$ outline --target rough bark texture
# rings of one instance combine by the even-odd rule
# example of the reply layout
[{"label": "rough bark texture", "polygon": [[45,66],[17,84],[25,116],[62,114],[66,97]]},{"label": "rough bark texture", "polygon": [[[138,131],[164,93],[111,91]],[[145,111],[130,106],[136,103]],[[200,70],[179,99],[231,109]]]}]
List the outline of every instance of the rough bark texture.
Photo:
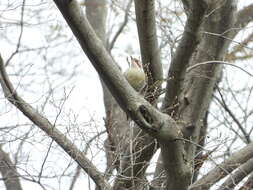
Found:
[{"label": "rough bark texture", "polygon": [[229,190],[234,189],[235,186],[242,181],[243,177],[244,178],[253,171],[253,158],[252,158],[238,168],[237,171],[228,177],[228,178],[221,186],[220,190]]},{"label": "rough bark texture", "polygon": [[162,110],[167,113],[174,115],[177,109],[178,105],[178,96],[182,88],[181,86],[185,76],[186,67],[188,66],[193,53],[199,42],[199,29],[202,23],[203,18],[205,13],[206,5],[203,1],[198,2],[194,1],[192,4],[185,26],[183,34],[174,56],[170,65],[170,66],[167,78],[167,83],[165,97],[163,101]]},{"label": "rough bark texture", "polygon": [[[211,101],[213,92],[223,67],[219,64],[206,64],[188,72],[186,75],[183,87],[183,91],[180,96],[179,105],[180,103],[178,117],[183,126],[182,129],[184,136],[195,143],[187,143],[186,148],[188,160],[193,160],[197,146],[193,144],[199,142],[200,131],[203,124],[204,117]],[[231,42],[226,39],[229,33],[229,29],[233,26],[235,18],[234,16],[236,9],[236,4],[232,1],[225,1],[221,7],[218,2],[209,4],[206,17],[201,28],[201,41],[194,56],[190,62],[189,66],[209,60],[223,60],[229,44]]]},{"label": "rough bark texture", "polygon": [[226,176],[240,166],[241,164],[246,162],[250,160],[253,156],[253,143],[251,143],[244,148],[230,156],[229,158],[222,163],[218,165],[212,170],[207,174],[193,184],[190,188],[190,190],[206,190],[208,189],[214,184],[221,179]]},{"label": "rough bark texture", "polygon": [[11,160],[8,154],[2,150],[2,148],[0,145],[0,170],[2,177],[3,180],[5,185],[6,190],[22,190],[21,183],[20,185],[19,175],[16,167]]}]

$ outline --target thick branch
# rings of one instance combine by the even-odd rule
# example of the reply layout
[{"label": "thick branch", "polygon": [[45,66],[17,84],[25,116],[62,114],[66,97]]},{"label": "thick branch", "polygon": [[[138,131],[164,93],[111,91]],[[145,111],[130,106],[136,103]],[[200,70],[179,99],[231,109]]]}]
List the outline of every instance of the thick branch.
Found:
[{"label": "thick branch", "polygon": [[93,28],[100,40],[105,44],[106,38],[106,23],[107,13],[106,0],[87,0],[85,1],[86,9],[86,15],[89,22]]},{"label": "thick branch", "polygon": [[130,143],[128,142],[126,150],[123,150],[123,154],[121,162],[121,166],[120,171],[116,179],[113,188],[116,190],[136,188],[134,189],[140,189],[143,185],[143,183],[146,183],[146,178],[145,174],[146,170],[149,165],[150,160],[156,151],[158,146],[155,140],[143,131],[140,131],[140,129],[136,127],[134,129],[130,129],[128,130],[133,130],[133,137],[132,135],[130,140],[129,138]]},{"label": "thick branch", "polygon": [[235,153],[226,160],[220,164],[215,167],[214,169],[209,172],[199,180],[190,187],[190,190],[207,190],[214,184],[231,173],[231,172],[237,168],[242,164],[246,162],[253,157],[253,143],[251,143],[245,147],[237,152],[238,153]]},{"label": "thick branch", "polygon": [[2,148],[0,145],[0,170],[5,186],[6,190],[22,190],[22,188],[20,182],[19,175],[17,171],[16,167],[11,160],[8,154],[2,150]]},{"label": "thick branch", "polygon": [[241,190],[252,190],[253,186],[253,171],[248,178],[246,182],[244,182],[244,184],[238,189]]},{"label": "thick branch", "polygon": [[31,106],[20,97],[19,96],[13,87],[11,83],[5,70],[3,61],[0,55],[0,82],[6,98],[14,105],[27,117],[50,137],[55,141],[56,141],[58,145],[62,147],[66,153],[78,163],[94,181],[96,185],[103,189],[111,189],[110,185],[105,181],[103,176],[98,170],[92,163],[91,161],[87,159],[83,153],[63,134],[52,124],[44,117],[40,114]]},{"label": "thick branch", "polygon": [[148,93],[153,95],[149,101],[154,101],[153,98],[157,98],[154,92],[158,92],[157,89],[159,89],[162,82],[162,78],[163,76],[162,72],[162,68],[160,56],[160,51],[158,45],[156,30],[155,9],[155,0],[135,0],[135,5],[136,19],[140,46],[142,61],[144,68],[145,72],[147,75],[148,81],[147,81],[149,89],[148,88]]},{"label": "thick branch", "polygon": [[231,39],[230,43],[234,41],[233,40],[237,34],[249,24],[253,19],[253,4],[250,5],[237,12],[234,27],[233,25],[233,30],[231,30],[229,35],[228,38]]},{"label": "thick branch", "polygon": [[220,190],[230,190],[232,189],[241,182],[243,178],[244,178],[253,171],[253,158],[251,158],[244,164],[239,167],[235,173],[234,173],[228,177],[228,178],[221,186]]},{"label": "thick branch", "polygon": [[[165,144],[160,144],[163,164],[166,174],[167,179],[166,182],[167,190],[174,190],[178,189],[183,190],[187,190],[190,183],[191,175],[191,171],[188,163],[187,162],[185,153],[184,148],[184,143],[179,143],[176,141]],[[176,151],[179,150],[181,151]]]},{"label": "thick branch", "polygon": [[202,22],[206,8],[204,1],[193,1],[186,23],[183,34],[182,38],[176,50],[175,55],[172,60],[168,74],[167,79],[166,93],[164,99],[162,108],[165,112],[169,114],[176,108],[172,105],[178,103],[177,99],[181,86],[183,78],[186,68],[189,63],[191,57],[198,43],[199,31],[200,26]]},{"label": "thick branch", "polygon": [[[179,102],[179,110],[178,114],[182,123],[182,130],[186,138],[192,138],[190,139],[195,143],[186,143],[186,148],[188,159],[191,160],[195,157],[196,145],[194,144],[199,142],[199,137],[201,128],[203,125],[203,119],[211,101],[213,92],[216,84],[220,77],[222,69],[221,65],[213,64],[205,65],[199,67],[195,67],[195,69],[187,71],[183,87],[183,91],[180,95]],[[197,62],[202,62],[216,60],[222,60],[227,51],[230,41],[227,40],[226,36],[228,36],[230,30],[234,23],[234,13],[236,9],[234,0],[226,1],[220,6],[219,2],[213,2],[209,5],[208,14],[205,19],[202,26],[203,32],[201,37],[201,41],[198,47],[198,51],[190,62],[189,68],[193,67],[199,63]],[[211,35],[216,34],[218,35]]]}]

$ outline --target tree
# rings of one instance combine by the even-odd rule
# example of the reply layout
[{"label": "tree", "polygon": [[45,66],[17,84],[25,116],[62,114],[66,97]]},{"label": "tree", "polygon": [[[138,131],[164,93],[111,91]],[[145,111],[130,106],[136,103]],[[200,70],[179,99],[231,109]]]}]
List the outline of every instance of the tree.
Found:
[{"label": "tree", "polygon": [[[107,6],[105,0],[87,0],[80,5],[85,6],[86,14],[85,17],[79,3],[73,0],[53,0],[70,28],[85,54],[99,75],[103,90],[106,115],[105,120],[105,126],[107,137],[104,144],[107,161],[105,173],[101,172],[80,147],[58,128],[57,124],[52,122],[40,113],[22,98],[12,84],[6,71],[5,67],[9,65],[12,57],[5,62],[1,59],[0,63],[1,79],[1,84],[5,97],[15,106],[35,125],[47,134],[48,138],[52,138],[48,153],[54,141],[80,166],[76,171],[84,170],[96,185],[97,189],[157,189],[180,190],[189,189],[193,190],[214,188],[218,182],[220,189],[232,189],[236,187],[243,189],[252,189],[252,165],[253,147],[250,137],[251,131],[243,126],[241,120],[230,107],[223,95],[226,91],[219,86],[224,75],[223,71],[226,66],[241,68],[245,74],[252,75],[248,71],[231,63],[241,59],[245,60],[251,58],[250,43],[252,39],[252,31],[238,44],[233,44],[235,38],[252,20],[252,4],[237,11],[237,1],[181,0],[183,8],[177,10],[178,15],[185,13],[186,17],[183,31],[179,41],[175,41],[167,28],[162,25],[168,18],[158,15],[155,10],[155,1],[134,0],[134,4],[140,49],[141,59],[147,78],[147,84],[143,92],[136,92],[127,82],[113,57],[112,51],[117,39],[128,22],[130,16],[131,0],[126,5],[126,9],[124,21],[111,39],[106,36],[106,24]],[[224,118],[237,125],[238,129],[230,128],[236,135],[237,143],[239,136],[246,145],[238,150],[216,158],[219,163],[213,168],[204,174],[200,171],[219,147],[206,152],[207,140],[210,133],[210,119],[212,111],[212,100],[229,115],[219,116],[217,120]],[[162,55],[163,47],[171,46],[172,56],[167,75],[163,76]],[[148,168],[151,160],[159,149],[160,154],[151,178],[148,174]],[[13,180],[17,185],[16,189],[21,188],[18,180],[0,171],[4,179]],[[59,113],[56,114],[55,121],[61,113],[61,107],[69,95],[65,94],[65,98],[59,106]],[[157,28],[161,34],[166,35],[159,44]],[[157,5],[162,9],[166,7],[165,3],[157,1]],[[249,121],[251,116],[248,111],[242,108]],[[16,167],[12,170],[17,175]],[[129,121],[125,114],[133,120]],[[167,84],[164,89],[162,83]],[[113,172],[117,172],[115,178]],[[23,1],[23,11],[25,2]],[[23,24],[23,15],[21,19]],[[16,53],[18,53],[19,44]]]}]

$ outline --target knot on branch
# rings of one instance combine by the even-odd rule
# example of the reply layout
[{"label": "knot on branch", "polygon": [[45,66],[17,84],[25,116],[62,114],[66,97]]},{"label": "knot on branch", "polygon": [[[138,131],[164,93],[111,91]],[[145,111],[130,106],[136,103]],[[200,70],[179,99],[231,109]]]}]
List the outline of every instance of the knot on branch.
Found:
[{"label": "knot on branch", "polygon": [[140,126],[143,130],[147,130],[153,132],[158,132],[158,131],[162,126],[160,122],[156,119],[155,118],[155,117],[147,107],[143,105],[140,105],[138,109],[138,118],[140,121]]},{"label": "knot on branch", "polygon": [[146,121],[148,123],[151,125],[153,125],[154,121],[150,113],[147,108],[143,105],[142,104],[139,108],[139,110],[142,115],[142,116]]}]

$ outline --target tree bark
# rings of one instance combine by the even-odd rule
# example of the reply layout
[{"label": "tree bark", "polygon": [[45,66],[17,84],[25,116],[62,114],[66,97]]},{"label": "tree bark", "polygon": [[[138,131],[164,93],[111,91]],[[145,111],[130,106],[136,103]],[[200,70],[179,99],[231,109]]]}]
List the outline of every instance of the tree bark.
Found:
[{"label": "tree bark", "polygon": [[200,179],[190,186],[190,190],[206,190],[210,188],[210,187],[221,179],[225,177],[237,168],[242,164],[250,160],[253,156],[253,143],[251,143],[245,147],[232,155],[230,157],[220,164],[218,164],[215,168],[210,171]]},{"label": "tree bark", "polygon": [[135,5],[136,21],[138,32],[140,48],[142,60],[143,67],[145,72],[147,76],[147,88],[146,97],[149,102],[154,103],[159,96],[160,92],[161,85],[163,81],[163,75],[160,54],[160,50],[158,46],[157,34],[156,33],[155,0],[135,0]]},{"label": "tree bark", "polygon": [[252,158],[247,161],[247,162],[243,164],[231,175],[228,178],[221,186],[220,190],[230,190],[234,189],[235,186],[239,183],[249,174],[253,171],[253,158]]},{"label": "tree bark", "polygon": [[[198,143],[201,129],[206,112],[212,99],[213,91],[222,71],[222,65],[218,64],[210,64],[212,63],[197,67],[193,70],[187,71],[183,87],[183,90],[180,96],[179,103],[179,111],[178,113],[179,121],[182,121],[182,131],[185,137],[192,141],[193,143],[190,142],[186,143],[187,160],[193,160],[196,152],[196,147],[195,143]],[[226,54],[230,41],[225,38],[230,35],[230,28],[234,26],[236,6],[235,1],[227,1],[221,5],[217,2],[213,2],[209,4],[206,14],[209,16],[206,16],[201,28],[201,41],[194,56],[193,56],[189,65],[190,66],[203,62],[213,60],[223,60]],[[213,10],[217,11],[212,12]]]},{"label": "tree bark", "polygon": [[22,190],[21,184],[20,183],[19,174],[16,167],[11,160],[8,154],[4,151],[3,150],[1,146],[0,147],[0,170],[2,177],[3,180],[5,185],[6,190]]}]

